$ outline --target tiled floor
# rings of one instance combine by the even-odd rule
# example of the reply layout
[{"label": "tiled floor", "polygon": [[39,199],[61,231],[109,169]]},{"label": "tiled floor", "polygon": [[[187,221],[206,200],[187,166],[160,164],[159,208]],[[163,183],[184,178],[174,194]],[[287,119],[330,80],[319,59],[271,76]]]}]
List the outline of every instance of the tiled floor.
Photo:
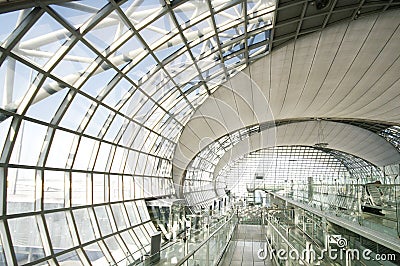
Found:
[{"label": "tiled floor", "polygon": [[257,254],[260,248],[265,248],[265,230],[263,226],[257,225],[238,225],[238,230],[231,242],[220,264],[222,266],[226,266],[230,265],[235,266],[268,266],[273,265],[269,258],[264,259],[259,259]]}]

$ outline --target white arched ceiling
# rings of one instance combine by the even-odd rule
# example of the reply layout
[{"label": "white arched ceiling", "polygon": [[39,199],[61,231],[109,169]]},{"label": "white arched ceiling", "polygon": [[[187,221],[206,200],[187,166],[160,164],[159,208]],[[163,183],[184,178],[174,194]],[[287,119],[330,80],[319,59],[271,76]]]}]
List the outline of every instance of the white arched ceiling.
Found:
[{"label": "white arched ceiling", "polygon": [[[268,120],[262,120],[269,116],[277,120],[281,119],[313,117],[325,117],[375,120],[396,123],[400,123],[400,84],[399,80],[400,66],[400,11],[395,11],[374,15],[326,28],[322,31],[307,35],[275,50],[270,54],[255,62],[243,71],[254,84],[239,75],[227,82],[217,90],[200,106],[184,128],[174,155],[173,168],[174,181],[179,182],[183,172],[190,160],[207,144],[236,129]],[[385,162],[384,158],[390,158],[383,149],[377,149],[384,154],[365,154],[368,145],[356,146],[354,140],[360,139],[357,133],[361,131],[355,127],[349,127],[347,145],[354,145],[349,153],[356,152],[361,157],[379,164]],[[292,144],[297,144],[296,139],[292,137]],[[337,146],[338,149],[346,151],[345,147]],[[388,148],[388,154],[392,154]]]},{"label": "white arched ceiling", "polygon": [[[309,121],[283,125],[273,128],[265,130],[264,134],[259,133],[250,136],[248,140],[243,140],[236,145],[228,152],[223,155],[214,169],[214,176],[217,176],[219,171],[228,163],[236,160],[242,156],[256,150],[276,146],[287,146],[294,145],[313,146],[321,141],[320,133],[322,128],[324,138],[323,142],[329,143],[328,148],[348,153],[364,159],[378,166],[382,166],[400,162],[400,154],[395,147],[380,136],[368,130],[352,125],[342,123],[325,121]],[[267,139],[270,135],[267,131],[274,131],[276,138],[274,143]]]}]

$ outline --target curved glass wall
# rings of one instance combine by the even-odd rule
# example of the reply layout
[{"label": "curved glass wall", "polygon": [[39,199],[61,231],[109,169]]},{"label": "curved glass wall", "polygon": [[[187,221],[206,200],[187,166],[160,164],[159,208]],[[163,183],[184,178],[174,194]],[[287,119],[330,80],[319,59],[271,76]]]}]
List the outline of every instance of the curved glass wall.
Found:
[{"label": "curved glass wall", "polygon": [[288,184],[296,185],[303,184],[307,184],[309,176],[315,183],[332,184],[345,181],[348,178],[356,179],[361,177],[365,178],[369,177],[372,179],[379,178],[383,175],[378,168],[367,161],[345,153],[325,148],[319,148],[304,146],[278,146],[273,148],[264,149],[252,152],[235,161],[228,164],[219,172],[216,178],[216,182],[224,184],[226,190],[229,190],[232,196],[241,197],[246,197],[248,190],[254,191],[258,186],[262,188],[266,185],[272,188],[286,188]]},{"label": "curved glass wall", "polygon": [[171,177],[171,158],[180,132],[197,106],[225,80],[267,52],[275,1],[124,1],[86,0],[47,5],[40,2],[36,7],[0,14],[0,117],[1,175],[0,264],[5,261],[10,265],[32,263],[55,265],[73,261],[87,265],[115,264],[126,256],[137,259],[149,250],[150,235],[155,231],[143,200],[148,197],[172,197],[174,193]]},{"label": "curved glass wall", "polygon": [[[244,128],[227,134],[215,141],[211,143],[197,154],[191,161],[186,169],[183,190],[185,198],[192,207],[193,210],[200,210],[201,207],[208,208],[216,198],[225,196],[225,191],[226,187],[225,182],[216,182],[214,174],[215,169],[221,158],[238,143],[243,140],[248,138],[252,135],[271,128],[287,124],[306,121],[310,121],[309,117],[301,119],[290,119],[275,121],[270,121]],[[327,153],[332,156],[346,168],[344,172],[348,172],[354,179],[359,179],[367,182],[370,176],[373,180],[377,177],[385,179],[385,183],[394,181],[391,179],[386,179],[386,175],[383,175],[383,171],[377,168],[372,164],[354,155],[323,147],[323,146],[312,146],[315,152],[321,151],[322,154]],[[331,121],[352,125],[369,130],[383,137],[398,149],[399,147],[399,127],[375,121],[335,119],[328,119]],[[386,165],[386,173],[390,169]]]}]

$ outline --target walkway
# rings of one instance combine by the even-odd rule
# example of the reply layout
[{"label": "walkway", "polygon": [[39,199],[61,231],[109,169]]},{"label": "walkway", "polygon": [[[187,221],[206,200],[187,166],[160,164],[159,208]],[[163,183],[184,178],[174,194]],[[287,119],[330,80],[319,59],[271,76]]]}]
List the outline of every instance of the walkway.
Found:
[{"label": "walkway", "polygon": [[273,266],[272,262],[268,258],[264,260],[258,258],[257,253],[260,248],[264,248],[265,242],[265,227],[258,225],[247,225],[239,224],[236,234],[232,240],[224,256],[221,261],[220,266],[252,266]]}]

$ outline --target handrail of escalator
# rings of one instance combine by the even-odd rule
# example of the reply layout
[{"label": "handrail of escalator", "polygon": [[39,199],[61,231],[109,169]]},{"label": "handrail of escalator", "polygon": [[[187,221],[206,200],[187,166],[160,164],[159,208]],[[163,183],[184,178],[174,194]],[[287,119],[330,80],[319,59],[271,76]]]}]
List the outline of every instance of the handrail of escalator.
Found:
[{"label": "handrail of escalator", "polygon": [[176,266],[178,266],[182,265],[193,256],[194,256],[196,252],[202,248],[205,244],[210,241],[211,238],[215,235],[230,222],[233,221],[235,222],[235,228],[237,225],[237,219],[236,214],[232,214],[232,216],[219,227],[213,232],[193,250],[189,253],[176,264]]}]

